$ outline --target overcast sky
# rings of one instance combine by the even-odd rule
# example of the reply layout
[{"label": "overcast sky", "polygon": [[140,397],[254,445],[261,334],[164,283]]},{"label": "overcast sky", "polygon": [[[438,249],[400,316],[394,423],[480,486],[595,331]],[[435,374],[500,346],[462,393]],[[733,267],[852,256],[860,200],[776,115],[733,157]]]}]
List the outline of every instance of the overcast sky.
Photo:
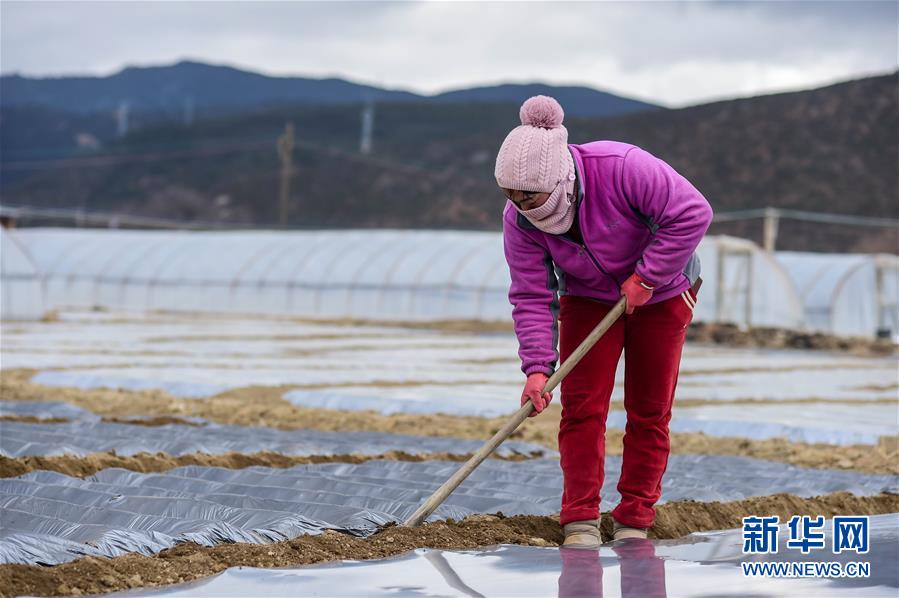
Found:
[{"label": "overcast sky", "polygon": [[158,65],[188,59],[235,66],[274,75],[337,76],[358,82],[425,93],[502,82],[540,82],[588,86],[673,107],[725,98],[813,87],[837,81],[896,70],[899,63],[897,1],[705,2],[202,2],[24,2],[0,1],[0,72],[31,75],[112,74],[127,65]]}]

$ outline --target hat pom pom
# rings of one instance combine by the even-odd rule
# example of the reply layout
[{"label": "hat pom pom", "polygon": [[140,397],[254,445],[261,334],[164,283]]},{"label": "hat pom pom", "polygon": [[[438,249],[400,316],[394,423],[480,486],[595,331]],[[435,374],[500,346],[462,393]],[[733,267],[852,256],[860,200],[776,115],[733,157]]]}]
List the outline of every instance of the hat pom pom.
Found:
[{"label": "hat pom pom", "polygon": [[529,125],[549,129],[558,127],[562,124],[564,116],[564,112],[558,101],[551,97],[543,95],[538,95],[530,98],[523,103],[520,109],[520,118],[523,125]]}]

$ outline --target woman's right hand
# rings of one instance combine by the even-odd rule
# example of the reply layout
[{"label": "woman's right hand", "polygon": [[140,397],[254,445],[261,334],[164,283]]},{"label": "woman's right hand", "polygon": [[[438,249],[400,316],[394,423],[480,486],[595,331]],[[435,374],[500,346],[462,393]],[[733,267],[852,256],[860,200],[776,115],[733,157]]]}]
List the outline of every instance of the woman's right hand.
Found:
[{"label": "woman's right hand", "polygon": [[542,412],[548,405],[552,398],[552,392],[542,392],[549,378],[545,374],[538,372],[528,375],[521,398],[521,405],[523,406],[529,400],[534,404],[534,411],[528,417],[533,417]]}]

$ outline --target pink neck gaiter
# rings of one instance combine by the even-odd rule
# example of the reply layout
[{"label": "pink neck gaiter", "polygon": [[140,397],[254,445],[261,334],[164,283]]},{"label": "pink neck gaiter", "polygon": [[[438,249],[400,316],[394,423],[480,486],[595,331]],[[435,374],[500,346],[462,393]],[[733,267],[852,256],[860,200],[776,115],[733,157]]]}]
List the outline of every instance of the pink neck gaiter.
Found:
[{"label": "pink neck gaiter", "polygon": [[574,186],[574,178],[565,178],[557,185],[543,205],[530,210],[524,210],[516,209],[541,231],[551,234],[561,234],[567,232],[570,228],[575,215],[573,196]]}]

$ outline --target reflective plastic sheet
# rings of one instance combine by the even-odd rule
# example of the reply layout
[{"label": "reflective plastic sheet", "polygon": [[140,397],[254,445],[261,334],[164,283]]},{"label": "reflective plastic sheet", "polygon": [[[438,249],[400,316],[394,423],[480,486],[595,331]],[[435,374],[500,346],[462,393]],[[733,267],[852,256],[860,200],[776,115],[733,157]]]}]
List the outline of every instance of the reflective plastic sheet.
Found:
[{"label": "reflective plastic sheet", "polygon": [[[101,417],[76,406],[61,402],[25,401],[0,401],[0,416],[29,416],[43,419],[54,418],[63,418],[71,420],[94,421],[99,421]],[[0,445],[2,445],[2,435],[0,435]]]},{"label": "reflective plastic sheet", "polygon": [[[285,394],[285,400],[304,407],[350,410],[374,410],[384,413],[449,413],[455,415],[501,416],[517,410],[522,381],[516,341],[511,331],[492,334],[404,327],[341,325],[260,318],[165,314],[122,314],[85,311],[61,313],[59,322],[2,324],[3,366],[41,369],[33,381],[44,385],[89,388],[159,388],[190,399],[213,395],[225,389],[262,385],[299,386]],[[876,444],[880,436],[896,434],[896,386],[899,381],[899,363],[895,357],[864,357],[823,352],[696,346],[685,346],[671,430],[761,439],[780,436],[796,441],[841,444]],[[612,400],[623,400],[623,367],[619,366]],[[624,413],[612,411],[607,425],[622,428]],[[722,404],[697,407],[678,406],[694,399]],[[321,388],[302,388],[313,383]]]},{"label": "reflective plastic sheet", "polygon": [[[716,436],[745,437],[757,439],[783,437],[795,442],[835,444],[839,445],[862,444],[877,444],[880,437],[896,435],[899,418],[899,403],[865,404],[862,409],[859,405],[831,403],[814,403],[810,402],[788,407],[766,404],[710,405],[699,407],[682,407],[674,409],[670,429],[675,432],[700,432]],[[609,419],[615,415],[619,421],[609,423],[609,427],[624,427],[623,412],[612,412]]]},{"label": "reflective plastic sheet", "polygon": [[[0,479],[0,504],[4,518],[0,536],[0,562],[59,563],[87,553],[112,556],[135,551],[149,554],[184,540],[210,545],[222,542],[268,542],[333,528],[364,536],[386,522],[404,520],[459,467],[458,463],[435,461],[416,462],[372,461],[360,464],[335,463],[276,469],[256,467],[238,470],[191,466],[154,475],[109,468],[83,480],[41,470],[16,478]],[[870,496],[885,490],[899,492],[899,477],[799,468],[756,459],[699,455],[671,455],[660,502],[685,499],[726,501],[780,492],[809,496],[838,491]],[[475,513],[550,515],[560,508],[561,471],[557,460],[541,459],[518,462],[486,460],[434,514],[431,519],[460,518]],[[602,509],[611,508],[620,498],[615,489],[622,459],[608,457]],[[50,536],[56,540],[45,545],[38,539]]]},{"label": "reflective plastic sheet", "polygon": [[[848,552],[832,555],[832,536],[826,532],[825,548],[803,555],[799,550],[786,548],[787,526],[781,524],[779,534],[781,542],[777,555],[742,555],[742,530],[696,533],[678,540],[661,541],[632,539],[609,543],[596,550],[537,548],[506,545],[468,551],[417,550],[385,560],[353,562],[348,561],[288,569],[232,568],[215,577],[193,583],[163,589],[128,592],[120,596],[321,596],[499,596],[664,598],[669,597],[711,596],[822,597],[871,596],[896,597],[899,579],[899,514],[889,514],[870,517],[870,551],[864,555]],[[740,562],[793,562],[821,561],[848,564],[868,563],[870,575],[862,578],[797,579],[744,576]],[[828,519],[825,530],[832,526]]]},{"label": "reflective plastic sheet", "polygon": [[[465,454],[474,452],[483,444],[476,440],[402,435],[376,432],[328,432],[312,430],[281,430],[269,428],[220,425],[210,423],[197,427],[184,425],[144,426],[86,420],[55,424],[40,424],[0,421],[0,455],[15,457],[34,455],[46,456],[68,454],[81,456],[98,452],[114,451],[120,455],[131,455],[142,452],[161,452],[173,455],[195,453],[220,454],[233,451],[246,453],[268,451],[294,456],[302,455],[381,454],[393,451],[403,451],[411,454],[434,453]],[[496,451],[500,456],[521,455],[555,456],[556,452],[531,443],[511,441],[502,444]]]}]

